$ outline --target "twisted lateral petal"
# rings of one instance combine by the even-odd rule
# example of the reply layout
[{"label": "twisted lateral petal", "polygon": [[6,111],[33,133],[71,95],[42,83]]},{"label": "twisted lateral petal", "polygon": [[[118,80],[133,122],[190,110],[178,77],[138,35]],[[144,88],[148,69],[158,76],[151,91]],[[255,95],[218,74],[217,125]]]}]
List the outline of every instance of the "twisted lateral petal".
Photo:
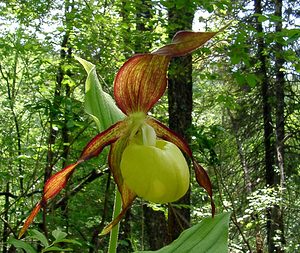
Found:
[{"label": "twisted lateral petal", "polygon": [[136,197],[136,194],[128,188],[128,187],[124,182],[121,172],[120,167],[120,163],[122,155],[122,154],[128,143],[128,137],[127,135],[123,135],[123,136],[111,145],[111,148],[109,154],[109,166],[112,172],[115,181],[118,187],[119,192],[121,193],[122,201],[122,210],[120,214],[110,223],[105,227],[101,233],[101,235],[104,235],[110,232],[113,227],[120,221],[126,212],[130,207],[132,203]]},{"label": "twisted lateral petal", "polygon": [[93,138],[86,146],[82,152],[81,156],[80,156],[79,160],[87,160],[93,157],[95,157],[99,155],[105,146],[107,146],[116,141],[119,137],[123,135],[124,131],[128,130],[127,129],[127,121],[119,121],[106,130],[100,133]]},{"label": "twisted lateral petal", "polygon": [[66,185],[69,178],[72,174],[73,173],[75,168],[79,163],[83,162],[83,160],[81,160],[77,162],[66,167],[62,170],[56,173],[48,179],[44,186],[42,199],[42,203],[45,203],[50,199],[56,196]]},{"label": "twisted lateral petal", "polygon": [[19,234],[19,239],[24,234],[29,226],[30,225],[42,206],[43,205],[50,199],[54,197],[65,187],[68,180],[75,168],[79,163],[83,162],[83,160],[81,160],[77,162],[66,167],[49,178],[45,184],[43,191],[43,194],[42,199],[35,207],[32,211],[31,213],[26,220]]},{"label": "twisted lateral petal", "polygon": [[173,131],[157,120],[153,118],[149,117],[148,116],[146,122],[155,129],[155,131],[158,137],[169,141],[173,143],[190,157],[192,157],[192,152],[187,143],[184,139],[180,137],[177,133]]},{"label": "twisted lateral petal", "polygon": [[201,46],[209,40],[215,35],[216,35],[216,32],[198,32],[184,31],[180,31],[175,34],[175,35],[172,40],[172,43],[160,48],[152,53],[161,55],[170,56],[172,57],[183,56],[193,51]]},{"label": "twisted lateral petal", "polygon": [[[121,219],[122,219],[126,212],[130,207],[130,205],[129,205],[125,207],[123,205],[122,210],[118,216],[110,223],[103,229],[100,235],[105,235],[111,231],[114,226],[118,224]],[[134,199],[132,199],[131,203],[132,203]]]},{"label": "twisted lateral petal", "polygon": [[212,216],[214,216],[215,212],[215,205],[213,201],[213,197],[212,186],[209,178],[206,172],[202,166],[196,162],[194,158],[193,159],[193,166],[198,184],[204,188],[207,192],[209,195],[211,200]]},{"label": "twisted lateral petal", "polygon": [[193,166],[198,184],[205,189],[210,197],[211,201],[212,215],[213,217],[215,213],[215,206],[213,201],[213,197],[212,186],[209,178],[206,172],[202,166],[198,164],[194,158],[193,159],[192,153],[186,141],[179,136],[173,131],[158,121],[153,118],[148,117],[147,119],[147,123],[152,126],[155,130],[158,137],[164,139],[173,143],[189,156],[192,160],[193,162]]},{"label": "twisted lateral petal", "polygon": [[41,208],[42,207],[41,202],[38,202],[34,208],[31,213],[26,220],[18,236],[19,240],[21,238],[28,228],[29,226],[32,222],[35,217],[38,213]]},{"label": "twisted lateral petal", "polygon": [[90,141],[83,151],[80,158],[77,162],[66,167],[62,170],[56,173],[48,179],[44,186],[42,199],[35,207],[29,216],[26,220],[20,232],[19,237],[21,237],[26,231],[29,226],[30,225],[42,206],[42,205],[46,204],[48,200],[54,198],[66,185],[69,178],[72,174],[76,166],[84,161],[96,156],[102,151],[104,147],[110,144],[120,137],[127,125],[125,121],[120,121],[115,124],[105,131],[102,132]]},{"label": "twisted lateral petal", "polygon": [[166,75],[168,66],[171,58],[167,56],[148,54],[142,54],[131,57],[121,68],[117,74],[114,83],[114,94],[116,102],[120,109],[126,114],[137,112],[143,112],[147,113],[163,94],[167,85],[167,80]]}]

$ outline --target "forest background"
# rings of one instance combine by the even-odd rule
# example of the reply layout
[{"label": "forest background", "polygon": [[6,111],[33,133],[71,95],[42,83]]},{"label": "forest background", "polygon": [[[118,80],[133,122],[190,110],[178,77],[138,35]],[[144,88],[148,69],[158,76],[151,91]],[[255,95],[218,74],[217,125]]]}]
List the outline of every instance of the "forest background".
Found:
[{"label": "forest background", "polygon": [[[189,142],[197,159],[206,169],[212,181],[217,213],[231,211],[229,238],[229,252],[300,252],[300,228],[300,134],[300,82],[300,44],[300,2],[296,0],[256,0],[242,1],[216,0],[212,1],[170,0],[155,1],[147,0],[75,0],[43,1],[35,0],[21,1],[0,1],[0,123],[0,197],[1,233],[0,246],[3,253],[16,251],[7,239],[17,235],[25,219],[41,195],[43,184],[50,176],[78,158],[83,147],[98,131],[93,121],[84,111],[84,83],[87,76],[83,68],[74,58],[75,54],[95,64],[104,90],[112,95],[112,86],[115,75],[125,60],[136,53],[148,52],[169,42],[176,31],[183,30],[206,31],[218,31],[228,23],[227,28],[191,56],[178,58],[172,62],[169,72],[169,90],[150,113],[185,137]],[[40,214],[32,226],[51,239],[51,232],[57,229],[67,233],[68,237],[82,243],[71,247],[78,252],[106,252],[109,237],[99,237],[102,228],[111,220],[115,186],[108,169],[105,154],[82,165],[72,177],[65,190],[47,205],[47,213]],[[132,252],[138,250],[158,249],[175,239],[183,229],[210,216],[210,204],[205,192],[192,182],[191,189],[181,201],[170,206],[148,203],[139,198],[121,223],[118,252]],[[38,248],[37,242],[30,240]]]}]

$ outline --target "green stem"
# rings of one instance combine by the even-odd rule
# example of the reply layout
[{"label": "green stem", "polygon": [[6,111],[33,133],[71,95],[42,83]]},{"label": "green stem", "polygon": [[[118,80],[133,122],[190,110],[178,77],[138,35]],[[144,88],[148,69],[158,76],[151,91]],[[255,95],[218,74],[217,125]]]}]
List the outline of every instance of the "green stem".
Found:
[{"label": "green stem", "polygon": [[[119,228],[119,223],[115,225],[110,234],[110,238],[109,243],[108,253],[116,253],[117,247],[118,238]],[[113,220],[118,216],[121,211],[122,205],[121,195],[116,187],[115,193],[115,197],[113,215]]]}]

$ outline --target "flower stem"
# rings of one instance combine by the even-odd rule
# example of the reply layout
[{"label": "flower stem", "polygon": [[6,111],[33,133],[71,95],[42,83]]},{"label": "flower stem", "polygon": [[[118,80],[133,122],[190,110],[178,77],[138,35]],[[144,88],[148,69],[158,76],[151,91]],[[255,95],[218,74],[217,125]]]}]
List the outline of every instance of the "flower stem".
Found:
[{"label": "flower stem", "polygon": [[[116,253],[117,247],[118,238],[119,228],[119,223],[115,225],[110,234],[110,238],[109,243],[108,253]],[[122,205],[121,195],[116,186],[115,195],[115,197],[113,215],[113,220],[118,216],[121,211]]]}]

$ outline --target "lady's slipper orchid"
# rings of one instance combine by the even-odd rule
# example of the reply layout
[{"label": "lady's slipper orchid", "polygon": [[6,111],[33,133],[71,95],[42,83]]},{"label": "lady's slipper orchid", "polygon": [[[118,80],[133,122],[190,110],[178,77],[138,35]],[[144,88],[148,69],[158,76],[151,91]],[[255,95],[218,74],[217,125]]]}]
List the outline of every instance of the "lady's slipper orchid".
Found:
[{"label": "lady's slipper orchid", "polygon": [[151,53],[135,55],[125,62],[118,72],[114,81],[114,94],[117,106],[127,115],[125,119],[116,123],[93,138],[84,149],[77,162],[68,166],[55,174],[45,183],[42,199],[37,204],[25,222],[20,232],[19,237],[23,235],[41,208],[50,199],[56,196],[65,186],[69,178],[77,165],[100,154],[104,147],[110,145],[109,160],[109,166],[122,197],[122,213],[104,229],[104,233],[108,233],[113,226],[118,223],[135,198],[139,196],[147,200],[159,203],[165,203],[175,201],[184,195],[188,189],[190,176],[188,166],[182,152],[189,156],[192,160],[197,182],[207,191],[211,199],[212,212],[214,216],[214,204],[212,198],[212,191],[210,179],[204,169],[196,162],[188,145],[182,138],[158,121],[146,114],[161,97],[167,88],[167,80],[166,76],[169,63],[172,57],[182,56],[195,50],[215,35],[212,31],[206,33],[182,31],[176,34],[171,43]]}]

